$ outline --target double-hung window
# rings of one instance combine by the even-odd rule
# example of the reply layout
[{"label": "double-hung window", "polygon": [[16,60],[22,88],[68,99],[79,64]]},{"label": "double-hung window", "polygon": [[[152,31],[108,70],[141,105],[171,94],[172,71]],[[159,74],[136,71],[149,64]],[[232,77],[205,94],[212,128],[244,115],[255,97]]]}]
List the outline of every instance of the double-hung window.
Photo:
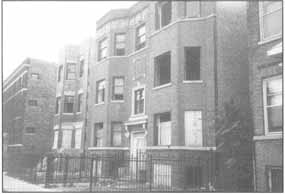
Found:
[{"label": "double-hung window", "polygon": [[264,80],[263,83],[263,92],[264,96],[263,100],[264,104],[264,114],[265,126],[265,130],[267,134],[270,133],[282,132],[283,128],[282,104],[282,78],[281,76],[278,76],[270,78]]},{"label": "double-hung window", "polygon": [[74,96],[64,96],[64,113],[73,113],[74,100]]},{"label": "double-hung window", "polygon": [[97,81],[96,88],[96,102],[97,104],[104,103],[105,99],[105,80],[99,80],[101,81]]},{"label": "double-hung window", "polygon": [[165,113],[156,114],[154,117],[155,121],[155,144],[158,145],[171,145],[171,113],[169,112],[167,112]]},{"label": "double-hung window", "polygon": [[202,146],[202,112],[200,111],[185,111],[184,114],[184,119],[185,137],[185,145],[188,146]]},{"label": "double-hung window", "polygon": [[282,1],[261,1],[259,5],[260,7],[260,32],[261,40],[266,40],[281,36],[282,32]]},{"label": "double-hung window", "polygon": [[145,99],[145,93],[144,88],[141,88],[134,91],[134,113],[135,115],[139,114],[143,114],[144,113]]},{"label": "double-hung window", "polygon": [[185,57],[185,75],[184,80],[191,81],[196,80],[200,80],[200,47],[185,47],[185,53],[184,51]]},{"label": "double-hung window", "polygon": [[124,98],[124,77],[114,77],[113,80],[113,91],[112,100],[123,100]]},{"label": "double-hung window", "polygon": [[121,146],[122,140],[122,123],[120,122],[112,122],[111,126],[112,130],[112,138],[111,140],[112,146]]},{"label": "double-hung window", "polygon": [[145,47],[146,43],[146,31],[145,24],[140,25],[138,28],[137,26],[136,33],[136,50],[138,50],[144,47]]},{"label": "double-hung window", "polygon": [[155,25],[155,29],[157,30],[167,25],[171,22],[171,12],[172,8],[171,1],[161,1],[163,2],[159,2],[156,4],[155,19],[156,17]]},{"label": "double-hung window", "polygon": [[102,122],[100,123],[96,123],[94,124],[93,137],[93,146],[98,147],[102,147],[103,145],[103,124]]},{"label": "double-hung window", "polygon": [[107,56],[108,45],[107,45],[108,43],[107,38],[105,38],[99,42],[98,49],[98,61],[102,61],[101,60],[106,58]]},{"label": "double-hung window", "polygon": [[170,51],[167,52],[154,58],[154,64],[155,66],[154,71],[155,69],[154,78],[154,84],[155,88],[157,86],[163,85],[169,83],[170,83],[171,79],[171,55]]},{"label": "double-hung window", "polygon": [[126,34],[124,33],[119,33],[115,34],[115,56],[123,56],[125,55],[126,39]]},{"label": "double-hung window", "polygon": [[66,71],[66,80],[74,80],[76,77],[76,63],[67,63],[66,68],[67,68]]}]

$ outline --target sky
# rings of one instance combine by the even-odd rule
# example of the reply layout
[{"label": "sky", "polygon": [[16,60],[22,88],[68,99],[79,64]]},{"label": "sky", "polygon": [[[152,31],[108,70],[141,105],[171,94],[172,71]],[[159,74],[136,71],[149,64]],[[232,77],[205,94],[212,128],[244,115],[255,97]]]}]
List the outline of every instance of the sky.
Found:
[{"label": "sky", "polygon": [[45,60],[52,62],[57,62],[59,50],[67,44],[78,44],[86,39],[90,37],[95,37],[96,31],[96,21],[111,9],[122,8],[129,8],[137,2],[135,1],[85,1],[81,2],[77,1],[71,1],[67,2],[61,1],[58,2],[54,1],[31,2],[9,1],[11,2],[4,1],[3,4],[3,77],[4,81],[22,62],[25,58],[30,57]]}]

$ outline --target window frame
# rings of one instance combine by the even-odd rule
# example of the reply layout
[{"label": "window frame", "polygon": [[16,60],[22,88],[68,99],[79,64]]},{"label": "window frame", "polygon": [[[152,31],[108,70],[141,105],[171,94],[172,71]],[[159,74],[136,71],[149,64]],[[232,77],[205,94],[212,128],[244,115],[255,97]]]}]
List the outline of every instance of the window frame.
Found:
[{"label": "window frame", "polygon": [[[153,87],[155,88],[164,87],[162,86],[171,84],[171,51],[167,51],[163,53],[160,53],[162,54],[156,56],[155,58],[154,56],[154,85]],[[169,82],[161,84],[160,82],[161,82],[160,70],[161,64],[157,62],[165,55],[168,55],[169,52]],[[158,72],[159,70],[159,74]]]},{"label": "window frame", "polygon": [[281,170],[283,175],[283,170],[282,166],[271,166],[268,165],[264,168],[266,168],[266,178],[267,192],[273,192],[272,189],[272,170]]},{"label": "window frame", "polygon": [[[203,124],[204,126],[203,117],[203,110],[199,109],[195,110],[197,109],[192,109],[194,110],[185,110],[184,113],[184,145],[188,147],[198,146],[203,147],[203,127],[204,129]],[[200,128],[201,132],[201,145],[199,144],[200,145],[196,144],[191,144],[187,145],[187,142],[186,137],[187,139],[186,132],[186,119],[185,115],[186,117],[186,112],[200,112],[201,116],[201,130]]]},{"label": "window frame", "polygon": [[[185,59],[184,68],[184,77],[183,81],[189,82],[193,82],[202,81],[201,76],[201,58],[202,60],[201,53],[201,48],[200,46],[197,46],[193,47],[184,47],[184,61]],[[187,64],[188,66],[187,61],[187,55],[186,55],[189,51],[190,50],[192,49],[190,48],[199,48],[199,79],[187,79],[187,66],[188,68]],[[189,65],[191,66],[190,63]]]},{"label": "window frame", "polygon": [[[283,129],[281,129],[281,131],[270,132],[268,126],[268,114],[267,107],[268,109],[267,102],[267,93],[266,88],[268,81],[281,79],[281,83],[283,88],[282,75],[276,75],[274,76],[273,76],[262,79],[262,83],[263,99],[263,105],[262,103],[263,109],[263,117],[264,123],[265,135],[272,135],[281,134],[283,133]],[[283,106],[283,104],[280,105],[274,105],[277,106]],[[283,91],[281,89],[281,97]],[[281,102],[283,103],[283,101]]]},{"label": "window frame", "polygon": [[[28,101],[28,105],[33,107],[37,107],[38,105],[38,100],[33,99],[29,99]],[[33,103],[32,104],[32,102],[33,102]]]},{"label": "window frame", "polygon": [[273,35],[274,36],[266,37],[265,39],[264,34],[264,16],[267,15],[271,14],[280,10],[280,8],[282,12],[282,7],[273,11],[269,13],[264,14],[263,3],[266,2],[276,2],[274,1],[260,1],[258,4],[259,8],[258,6],[259,14],[259,32],[260,38],[258,39],[262,42],[265,42],[270,41],[281,38],[282,36],[282,31],[283,31],[281,28],[281,33]]},{"label": "window frame", "polygon": [[[96,99],[95,104],[104,104],[106,99],[105,100],[106,90],[106,80],[104,79],[100,79],[102,80],[98,80],[96,83]],[[98,102],[99,97],[98,99],[100,93],[98,93],[102,90],[103,90],[103,94],[101,95],[103,95],[102,99],[104,99],[100,102]],[[104,84],[104,88],[99,90],[99,85],[102,81]]]},{"label": "window frame", "polygon": [[40,74],[38,73],[33,72],[32,74],[31,72],[31,79],[34,80],[40,80]]},{"label": "window frame", "polygon": [[[76,63],[72,62],[68,62],[67,64],[66,62],[66,69],[65,76],[65,80],[75,80],[76,78]],[[71,71],[70,73],[69,68],[70,65],[73,65],[74,67],[74,71]],[[70,74],[74,74],[74,78],[70,78]]]},{"label": "window frame", "polygon": [[[28,135],[35,135],[36,133],[36,131],[35,127],[25,127],[25,134]],[[27,132],[27,129],[33,129],[33,132]]]},{"label": "window frame", "polygon": [[[165,111],[167,112],[163,112],[154,114],[154,121],[155,131],[154,138],[155,146],[168,146],[172,145],[172,126],[171,111]],[[170,122],[170,143],[168,144],[162,144],[161,139],[161,124],[159,124],[164,122],[161,122],[161,118],[160,117],[164,114],[169,114],[169,121],[166,122]]]},{"label": "window frame", "polygon": [[[125,77],[123,76],[114,76],[112,82],[112,101],[124,101],[124,97],[125,81]],[[121,95],[119,94],[115,94],[115,87],[116,89],[115,80],[118,79],[122,79],[123,83],[122,85],[116,86],[118,87],[122,87],[123,91],[122,95],[122,99],[116,99],[115,96],[117,95]]]},{"label": "window frame", "polygon": [[[126,54],[126,34],[125,32],[121,32],[119,33],[115,33],[114,36],[114,56],[125,56]],[[124,53],[121,55],[119,55],[117,51],[118,50],[117,45],[118,44],[124,44],[124,49],[123,47]],[[124,35],[125,37],[124,41],[117,41],[117,36],[121,36],[119,35]]]},{"label": "window frame", "polygon": [[[165,1],[161,1],[156,3],[155,6],[155,31],[158,31],[163,28],[167,26],[172,23],[173,18],[172,17],[172,1],[166,0]],[[165,4],[169,3],[170,3],[170,19],[169,23],[166,24],[162,26],[162,8]],[[157,23],[158,21],[158,25]],[[156,18],[157,17],[159,18]]]},{"label": "window frame", "polygon": [[[75,101],[74,95],[64,95],[64,104],[63,113],[68,113],[66,114],[74,113],[74,99]],[[68,104],[66,101],[66,97],[72,97],[73,98],[72,107],[72,112],[68,112],[64,111],[68,108],[66,107],[67,105],[65,104]],[[71,104],[70,102],[69,104]]]},{"label": "window frame", "polygon": [[[146,94],[145,85],[141,86],[139,86],[132,89],[132,116],[138,116],[145,115],[146,101],[145,103],[146,99]],[[144,99],[143,97],[144,103],[143,108],[143,112],[141,113],[136,114],[135,111],[135,105],[136,99],[135,101],[136,95],[135,97],[135,92],[139,90],[143,90],[143,95]]]},{"label": "window frame", "polygon": [[[104,135],[102,134],[104,131],[104,123],[102,122],[96,122],[95,124],[94,122],[93,132],[93,136],[92,147],[99,147],[103,147],[104,143],[103,145]],[[98,146],[98,140],[96,139],[102,139],[102,145],[100,145]],[[97,125],[101,124],[100,125],[102,124],[102,128],[99,128],[99,129],[95,126]],[[100,135],[100,137],[98,133],[102,133]],[[101,132],[98,132],[99,131]]]},{"label": "window frame", "polygon": [[[98,60],[97,60],[98,62],[103,60],[107,58],[108,54],[108,41],[107,37],[106,37],[102,38],[102,39],[98,41]],[[102,53],[104,53],[101,51],[105,50],[106,48],[106,56],[102,57]],[[106,46],[104,47],[102,47],[102,45],[105,40],[106,42]]]},{"label": "window frame", "polygon": [[[123,142],[123,135],[122,137],[123,131],[123,123],[119,121],[114,121],[112,122],[111,123],[111,146],[114,147],[121,147]],[[115,132],[120,133],[121,138],[120,140],[120,144],[116,145],[114,145],[114,136]],[[113,130],[115,129],[114,126],[116,124],[120,125],[120,131],[118,130]]]},{"label": "window frame", "polygon": [[[135,51],[137,51],[142,49],[146,47],[147,38],[146,35],[146,24],[144,23],[142,23],[136,27],[135,34]],[[139,36],[139,30],[143,27],[145,28],[145,32],[144,34]],[[145,37],[145,41],[143,42],[139,42],[140,40],[144,35]]]}]

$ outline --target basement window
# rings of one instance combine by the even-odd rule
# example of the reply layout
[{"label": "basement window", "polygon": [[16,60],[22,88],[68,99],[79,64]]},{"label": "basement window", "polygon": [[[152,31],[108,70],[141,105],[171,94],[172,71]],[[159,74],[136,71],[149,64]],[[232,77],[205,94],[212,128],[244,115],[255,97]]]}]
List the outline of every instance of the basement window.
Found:
[{"label": "basement window", "polygon": [[170,83],[171,79],[171,55],[170,51],[167,52],[154,58],[155,71],[154,84],[155,88],[157,86],[165,85],[164,84]]},{"label": "basement window", "polygon": [[171,1],[163,1],[156,4],[155,19],[156,19],[155,24],[155,29],[157,30],[167,25],[171,22],[171,12],[172,8]]},{"label": "basement window", "polygon": [[200,166],[190,166],[185,169],[186,173],[186,177],[185,178],[186,184],[188,187],[195,188],[200,188],[202,185],[202,167]]},{"label": "basement window", "polygon": [[185,71],[184,80],[191,81],[196,80],[200,80],[200,47],[186,47],[184,48],[185,58]]}]

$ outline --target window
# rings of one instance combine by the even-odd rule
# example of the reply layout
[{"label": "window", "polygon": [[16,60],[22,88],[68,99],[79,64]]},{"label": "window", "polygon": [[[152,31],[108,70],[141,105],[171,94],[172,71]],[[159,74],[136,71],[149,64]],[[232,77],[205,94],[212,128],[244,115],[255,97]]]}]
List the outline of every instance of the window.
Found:
[{"label": "window", "polygon": [[260,28],[261,40],[264,40],[276,37],[277,36],[281,36],[282,30],[282,1],[264,1],[260,2]]},{"label": "window", "polygon": [[56,100],[56,113],[57,115],[60,111],[61,97],[57,97]]},{"label": "window", "polygon": [[62,148],[71,148],[72,140],[72,130],[63,130],[62,143]]},{"label": "window", "polygon": [[97,86],[96,91],[96,102],[97,104],[102,103],[104,103],[105,93],[105,80],[100,80],[102,81],[97,81],[96,88]]},{"label": "window", "polygon": [[83,96],[83,94],[79,94],[78,97],[77,110],[77,112],[82,112]]},{"label": "window", "polygon": [[264,100],[263,98],[264,106],[264,111],[265,129],[266,133],[278,132],[282,132],[283,127],[282,106],[282,77],[280,76],[279,76],[263,80],[263,86]]},{"label": "window", "polygon": [[185,2],[186,6],[186,17],[199,17],[200,15],[200,11],[201,1],[199,0],[190,0],[192,1],[187,1]]},{"label": "window", "polygon": [[65,96],[64,99],[64,113],[73,113],[74,98],[74,96]]},{"label": "window", "polygon": [[38,106],[37,100],[29,100],[28,102],[29,106]]},{"label": "window", "polygon": [[66,72],[66,80],[74,80],[76,77],[76,64],[74,63],[69,63],[65,66],[67,67]]},{"label": "window", "polygon": [[135,116],[136,114],[140,114],[144,113],[144,109],[145,97],[144,88],[140,88],[142,89],[138,89],[134,91],[134,112]]},{"label": "window", "polygon": [[58,71],[58,82],[62,81],[61,80],[62,73],[63,69],[63,65],[60,65]]},{"label": "window", "polygon": [[25,132],[28,134],[34,134],[35,132],[35,128],[33,127],[26,127]]},{"label": "window", "polygon": [[101,60],[107,57],[107,47],[108,49],[107,44],[107,38],[104,39],[99,42],[98,49],[98,61],[102,61]]},{"label": "window", "polygon": [[53,147],[51,148],[56,149],[58,148],[58,131],[55,131],[54,134],[54,138]]},{"label": "window", "polygon": [[75,132],[75,147],[76,149],[80,149],[81,147],[81,134],[82,130],[80,129],[76,129]]},{"label": "window", "polygon": [[145,24],[140,25],[138,28],[137,26],[136,33],[136,50],[138,50],[144,47],[145,47],[146,43],[146,33]]},{"label": "window", "polygon": [[111,126],[112,128],[112,137],[111,142],[112,146],[121,146],[122,140],[122,123],[120,122],[112,122]]},{"label": "window", "polygon": [[32,80],[39,80],[39,74],[37,73],[31,73],[31,76]]},{"label": "window", "polygon": [[123,56],[125,55],[126,39],[126,34],[124,33],[117,33],[119,34],[115,34],[115,56]]},{"label": "window", "polygon": [[282,193],[283,191],[283,171],[281,167],[270,167],[267,172],[268,182],[268,192]]},{"label": "window", "polygon": [[184,79],[187,80],[191,80],[189,81],[196,80],[200,80],[200,47],[186,47],[184,48],[185,58],[185,75]]},{"label": "window", "polygon": [[157,86],[163,85],[165,84],[170,83],[171,79],[171,74],[170,76],[171,68],[171,64],[170,66],[171,60],[171,58],[170,51],[159,56],[155,57],[154,61],[155,69],[155,74],[154,81],[155,81],[154,85]]},{"label": "window", "polygon": [[155,29],[157,30],[167,25],[171,22],[171,9],[172,11],[171,1],[161,1],[163,2],[159,2],[156,4],[155,19],[156,17],[155,25]]},{"label": "window", "polygon": [[22,88],[26,88],[27,86],[28,79],[28,75],[26,72],[23,76],[22,84]]},{"label": "window", "polygon": [[93,142],[93,146],[98,147],[102,147],[103,145],[103,123],[95,123],[94,126],[94,131],[93,133],[94,137]]},{"label": "window", "polygon": [[140,77],[144,77],[146,73],[146,58],[145,56],[140,58],[139,58],[135,60],[133,66],[132,64],[133,70],[134,79],[139,79]]},{"label": "window", "polygon": [[113,80],[113,93],[112,100],[123,100],[124,98],[124,78],[122,77],[114,77]]},{"label": "window", "polygon": [[80,77],[82,77],[84,72],[84,61],[85,63],[84,59],[81,59],[80,62]]},{"label": "window", "polygon": [[170,112],[165,112],[167,113],[156,114],[155,117],[155,144],[158,145],[171,145],[171,116]]},{"label": "window", "polygon": [[185,111],[184,114],[184,120],[185,138],[185,146],[202,146],[202,112],[200,111]]}]

